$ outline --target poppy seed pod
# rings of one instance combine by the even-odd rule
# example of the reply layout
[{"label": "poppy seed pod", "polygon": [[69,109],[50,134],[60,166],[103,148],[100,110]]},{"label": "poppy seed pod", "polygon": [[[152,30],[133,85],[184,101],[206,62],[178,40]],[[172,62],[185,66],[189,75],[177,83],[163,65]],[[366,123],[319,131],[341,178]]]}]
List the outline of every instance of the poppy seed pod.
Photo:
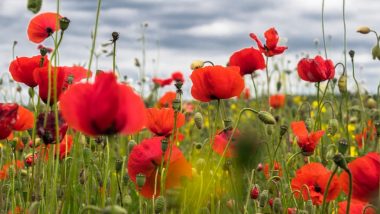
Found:
[{"label": "poppy seed pod", "polygon": [[262,208],[264,208],[268,201],[269,195],[269,194],[268,190],[264,190],[264,192],[263,190],[259,197],[259,206]]},{"label": "poppy seed pod", "polygon": [[42,4],[42,0],[28,0],[27,5],[28,10],[29,10],[35,14],[39,12],[41,8]]},{"label": "poppy seed pod", "polygon": [[272,125],[276,123],[276,121],[272,114],[266,111],[260,111],[258,114],[259,119],[264,123],[270,125]]},{"label": "poppy seed pod", "polygon": [[160,212],[164,211],[166,202],[164,196],[160,196],[156,198],[155,201],[155,213],[162,213]]},{"label": "poppy seed pod", "polygon": [[191,64],[190,68],[193,70],[201,68],[204,66],[204,61],[198,60],[194,60]]},{"label": "poppy seed pod", "polygon": [[380,60],[380,47],[378,43],[373,47],[372,52],[372,56],[375,61],[376,58]]},{"label": "poppy seed pod", "polygon": [[181,102],[179,98],[178,100],[177,98],[173,100],[172,105],[173,110],[177,112],[180,111],[181,106]]},{"label": "poppy seed pod", "polygon": [[119,38],[119,33],[118,32],[114,32],[110,35],[112,35],[112,42],[114,42],[118,40]]},{"label": "poppy seed pod", "polygon": [[203,127],[203,117],[201,113],[200,112],[196,112],[194,116],[194,120],[195,124],[198,129],[202,129]]},{"label": "poppy seed pod", "polygon": [[163,138],[161,141],[161,148],[163,152],[163,155],[166,151],[168,146],[168,139],[167,138]]},{"label": "poppy seed pod", "polygon": [[225,129],[231,129],[232,127],[232,120],[228,118],[224,120],[224,125]]},{"label": "poppy seed pod", "polygon": [[115,169],[117,173],[120,173],[122,168],[123,162],[121,159],[117,159],[115,163]]},{"label": "poppy seed pod", "polygon": [[330,119],[328,123],[328,133],[332,136],[333,136],[337,133],[339,124],[338,125],[338,120],[334,118],[335,119]]},{"label": "poppy seed pod", "polygon": [[61,30],[64,31],[68,28],[70,23],[70,19],[66,18],[68,17],[64,17],[59,20]]},{"label": "poppy seed pod", "polygon": [[141,189],[145,184],[146,180],[146,176],[144,174],[140,173],[136,175],[136,182],[139,189]]},{"label": "poppy seed pod", "polygon": [[347,76],[344,72],[339,78],[338,83],[339,92],[342,94],[346,93],[347,91]]},{"label": "poppy seed pod", "polygon": [[349,171],[345,158],[341,153],[337,153],[339,154],[336,154],[333,158],[335,164],[341,168],[346,171]]},{"label": "poppy seed pod", "polygon": [[363,34],[368,34],[371,30],[369,27],[365,26],[361,26],[357,28],[357,32]]},{"label": "poppy seed pod", "polygon": [[349,57],[350,55],[351,59],[353,59],[355,55],[355,51],[354,50],[350,50],[349,53]]},{"label": "poppy seed pod", "polygon": [[281,214],[283,209],[281,199],[277,197],[277,199],[276,197],[273,201],[273,212],[276,214]]},{"label": "poppy seed pod", "polygon": [[289,128],[285,125],[281,125],[280,128],[280,135],[281,137],[285,135],[288,129]]}]

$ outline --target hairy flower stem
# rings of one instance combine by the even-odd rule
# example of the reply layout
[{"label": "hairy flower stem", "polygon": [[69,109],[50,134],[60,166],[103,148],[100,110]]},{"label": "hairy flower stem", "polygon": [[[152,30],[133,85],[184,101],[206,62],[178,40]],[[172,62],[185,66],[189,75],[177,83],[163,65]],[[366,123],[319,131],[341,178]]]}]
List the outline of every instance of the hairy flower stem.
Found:
[{"label": "hairy flower stem", "polygon": [[251,78],[253,85],[255,93],[255,100],[258,104],[258,109],[261,109],[261,102],[259,101],[259,97],[257,87],[254,80],[254,76],[253,73],[249,76],[251,76]]},{"label": "hairy flower stem", "polygon": [[[92,37],[92,44],[90,52],[90,56],[88,66],[88,72],[89,70],[90,72],[92,63],[95,47],[97,35],[98,23],[99,21],[100,11],[102,0],[98,0],[97,7],[95,23],[95,25]],[[86,80],[88,83],[89,79],[89,75],[87,75],[87,78]]]},{"label": "hairy flower stem", "polygon": [[328,192],[328,190],[330,186],[331,182],[339,167],[336,164],[335,167],[329,178],[328,182],[325,189],[322,203],[322,213],[324,213],[326,204],[326,200]]},{"label": "hairy flower stem", "polygon": [[266,58],[266,72],[267,88],[267,96],[268,100],[270,96],[270,79],[269,75],[268,62],[269,57],[267,55]]}]

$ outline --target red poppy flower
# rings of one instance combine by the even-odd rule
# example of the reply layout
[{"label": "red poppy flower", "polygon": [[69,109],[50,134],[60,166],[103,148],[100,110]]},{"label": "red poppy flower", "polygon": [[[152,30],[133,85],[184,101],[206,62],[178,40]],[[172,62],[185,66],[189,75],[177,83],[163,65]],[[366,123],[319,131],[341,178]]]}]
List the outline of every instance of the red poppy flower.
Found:
[{"label": "red poppy flower", "polygon": [[170,91],[168,92],[167,92],[159,99],[158,104],[157,104],[159,108],[165,107],[170,108],[172,108],[172,103],[173,101],[176,97],[176,92]]},{"label": "red poppy flower", "polygon": [[241,76],[239,67],[235,66],[224,67],[220,66],[205,66],[207,67],[200,68],[193,71],[190,77],[193,83],[191,90],[192,96],[196,99],[203,102],[208,102],[212,100],[221,99],[228,99],[234,97],[239,96],[244,88],[244,81]]},{"label": "red poppy flower", "polygon": [[[68,135],[66,135],[64,139],[60,142],[59,149],[59,156],[60,160],[63,160],[70,152],[72,148],[73,140],[72,141],[72,136]],[[56,147],[55,155],[56,154],[57,156],[58,152],[58,147]]]},{"label": "red poppy flower", "polygon": [[[143,140],[140,144],[136,145],[132,150],[129,156],[128,163],[128,173],[132,181],[136,184],[136,175],[141,173],[145,175],[146,181],[140,192],[145,197],[150,198],[154,195],[155,185],[156,187],[156,196],[160,195],[160,174],[159,170],[163,156],[164,156],[164,165],[169,161],[165,183],[166,188],[168,189],[179,186],[180,184],[181,177],[192,177],[192,170],[191,166],[187,161],[179,148],[172,144],[172,152],[169,159],[170,149],[166,149],[165,155],[162,154],[161,143],[162,137],[154,137],[152,138]],[[156,173],[158,173],[157,178],[157,186],[155,183]]]},{"label": "red poppy flower", "polygon": [[278,45],[279,37],[277,32],[275,28],[269,28],[264,34],[264,36],[266,40],[266,44],[263,45],[260,40],[259,40],[255,34],[251,33],[250,36],[257,44],[259,49],[263,53],[268,57],[269,57],[283,53],[288,47],[284,46],[276,46]]},{"label": "red poppy flower", "polygon": [[[213,145],[212,143],[212,148],[218,155],[222,156],[225,149],[232,134],[233,129],[226,129],[219,132],[215,137]],[[239,135],[239,132],[240,131],[236,130],[232,139],[228,147],[224,156],[225,157],[230,158],[235,156],[235,146],[237,142],[237,139]]]},{"label": "red poppy flower", "polygon": [[111,73],[100,73],[96,76],[94,84],[86,83],[79,83],[71,86],[60,98],[60,107],[64,118],[71,127],[80,131],[86,134],[94,136],[99,135],[109,135],[118,133],[129,134],[137,132],[144,126],[146,116],[144,103],[140,97],[135,93],[131,87],[126,85],[117,83],[116,77]]},{"label": "red poppy flower", "polygon": [[[148,108],[146,112],[147,112],[147,128],[153,133],[158,136],[166,136],[170,135],[174,127],[174,117],[175,111],[171,108],[160,108],[162,109],[154,108]],[[177,115],[176,126],[178,128],[184,125],[185,121],[185,117],[180,111]]]},{"label": "red poppy flower", "polygon": [[25,108],[19,105],[18,107],[17,116],[16,122],[13,127],[13,130],[22,131],[24,131],[33,128],[34,124],[34,113]]},{"label": "red poppy flower", "polygon": [[184,83],[184,78],[182,72],[178,71],[174,72],[173,72],[171,76],[172,79],[177,82],[181,82]]},{"label": "red poppy flower", "polygon": [[[362,202],[357,200],[352,200],[350,204],[350,208],[349,213],[352,214],[362,214],[365,212],[363,212],[367,204],[366,202]],[[338,214],[346,214],[347,202],[348,201],[343,201],[338,203],[339,208],[338,210]],[[375,214],[376,212],[372,207],[368,207],[366,210],[365,214]]]},{"label": "red poppy flower", "polygon": [[276,109],[284,107],[285,103],[285,95],[281,94],[276,94],[278,95],[274,95],[270,96],[269,100],[269,104],[272,108]]},{"label": "red poppy flower", "polygon": [[[272,176],[277,175],[275,176],[280,176],[281,178],[282,174],[282,169],[280,163],[279,163],[275,161],[274,160],[273,169],[274,170],[269,170],[269,165],[267,162],[264,166],[263,172],[265,177],[268,179]],[[270,171],[274,171],[275,173],[271,175],[270,172]]]},{"label": "red poppy flower", "polygon": [[[8,178],[9,172],[10,167],[12,170],[19,170],[24,168],[24,164],[23,161],[17,160],[15,161],[13,161],[10,163],[5,164],[0,171],[0,180],[4,180]],[[12,166],[14,167],[11,168],[11,166]]]},{"label": "red poppy flower", "polygon": [[42,140],[44,144],[55,144],[63,139],[67,131],[68,126],[67,124],[62,117],[61,112],[58,112],[58,135],[59,141],[57,141],[56,135],[57,131],[56,126],[56,119],[55,112],[51,111],[46,114],[45,112],[40,113],[37,118],[37,134]]},{"label": "red poppy flower", "polygon": [[47,56],[43,57],[43,63],[41,64],[42,55],[38,55],[30,58],[28,57],[18,57],[10,63],[9,70],[12,76],[12,77],[15,81],[23,83],[29,86],[29,87],[33,87],[37,86],[37,83],[34,78],[33,73],[34,69],[41,67],[47,66],[49,62]]},{"label": "red poppy flower", "polygon": [[[369,153],[364,156],[356,159],[347,164],[352,174],[353,182],[353,187],[352,198],[366,202],[377,201],[379,197],[380,166],[380,153]],[[349,180],[347,172],[343,172],[340,176],[340,181],[344,192],[348,195],[349,187]]]},{"label": "red poppy flower", "polygon": [[[50,91],[50,105],[54,104],[56,100],[58,101],[62,92],[67,89],[69,85],[79,81],[85,78],[91,73],[82,67],[78,66],[68,67],[51,67],[50,74],[50,79],[51,77],[50,84],[51,84]],[[38,68],[34,70],[34,77],[39,87],[39,95],[42,100],[46,103],[48,102],[49,84],[49,70],[47,66],[46,67]],[[55,74],[56,76],[56,83],[57,89],[56,87],[57,98],[54,97],[54,84]]]},{"label": "red poppy flower", "polygon": [[298,74],[301,79],[310,82],[321,82],[329,79],[333,79],[335,75],[335,69],[334,65],[332,61],[328,59],[324,60],[321,56],[317,56],[313,59],[311,59],[305,58],[301,59],[298,64],[297,67]]},{"label": "red poppy flower", "polygon": [[50,53],[54,50],[52,48],[46,47],[40,44],[37,46],[38,51],[39,50],[40,50],[44,48],[47,52],[48,53]]},{"label": "red poppy flower", "polygon": [[372,120],[369,120],[367,123],[367,127],[364,128],[362,133],[357,134],[355,135],[355,139],[358,144],[358,147],[361,148],[362,148],[363,144],[363,139],[364,141],[364,142],[373,141],[375,139],[376,135],[376,128],[373,123]]},{"label": "red poppy flower", "polygon": [[40,43],[42,42],[56,31],[60,30],[59,23],[59,19],[63,18],[59,15],[59,14],[51,12],[46,12],[48,13],[42,13],[32,18],[29,24],[27,32],[29,40],[35,43]]},{"label": "red poppy flower", "polygon": [[[324,194],[327,184],[332,172],[327,169],[320,163],[310,163],[305,165],[296,171],[296,176],[292,179],[291,184],[292,191],[297,190],[301,191],[302,196],[305,201],[309,199],[307,189],[302,186],[305,184],[309,187],[311,199],[314,205],[319,205],[322,203]],[[328,202],[334,200],[339,195],[340,191],[340,187],[338,177],[334,175],[331,182],[328,190],[327,195],[326,201]],[[299,197],[299,194],[296,194],[296,197]]]},{"label": "red poppy flower", "polygon": [[324,135],[324,131],[320,130],[315,132],[308,133],[306,126],[304,121],[296,121],[298,122],[293,122],[291,123],[291,127],[295,136],[297,137],[297,143],[299,147],[300,147],[302,151],[304,156],[309,156],[313,154],[317,144],[319,143],[320,138]]},{"label": "red poppy flower", "polygon": [[238,51],[232,54],[229,60],[229,66],[239,66],[240,68],[240,73],[242,76],[246,74],[251,74],[257,70],[264,69],[265,67],[265,63],[264,58],[261,52],[258,50],[251,47],[252,48],[246,48]]},{"label": "red poppy flower", "polygon": [[173,80],[172,78],[165,79],[157,78],[153,78],[152,80],[155,84],[156,85],[162,87],[166,86],[171,84]]},{"label": "red poppy flower", "polygon": [[0,103],[0,140],[5,139],[11,134],[13,127],[16,123],[17,119],[18,106],[17,104],[5,103]]}]

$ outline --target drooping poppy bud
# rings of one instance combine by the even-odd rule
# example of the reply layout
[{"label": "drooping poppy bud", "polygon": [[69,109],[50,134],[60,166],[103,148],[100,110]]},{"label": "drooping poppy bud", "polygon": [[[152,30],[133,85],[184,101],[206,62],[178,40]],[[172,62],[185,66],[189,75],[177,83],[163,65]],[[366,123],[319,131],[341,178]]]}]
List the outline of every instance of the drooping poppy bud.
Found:
[{"label": "drooping poppy bud", "polygon": [[250,194],[251,199],[258,199],[260,192],[259,186],[255,184],[253,188],[251,189]]},{"label": "drooping poppy bud", "polygon": [[348,148],[348,144],[346,139],[341,139],[340,141],[339,139],[338,145],[338,149],[339,153],[344,154],[345,154]]},{"label": "drooping poppy bud", "polygon": [[347,166],[347,163],[344,157],[341,153],[337,153],[339,154],[336,154],[333,158],[334,163],[341,168],[346,171],[350,171],[349,170]]},{"label": "drooping poppy bud", "polygon": [[68,17],[64,17],[59,20],[60,22],[59,21],[61,29],[63,31],[64,31],[68,28],[70,23],[70,19],[66,18]]},{"label": "drooping poppy bud", "polygon": [[204,66],[204,61],[198,60],[194,60],[191,64],[190,68],[193,70],[201,68]]},{"label": "drooping poppy bud", "polygon": [[357,28],[357,32],[363,34],[367,34],[372,31],[371,30],[369,27],[365,26],[361,26]]},{"label": "drooping poppy bud", "polygon": [[375,61],[376,58],[380,60],[380,47],[378,42],[373,48],[372,51],[372,56]]},{"label": "drooping poppy bud", "polygon": [[164,196],[160,196],[156,198],[155,201],[155,213],[162,213],[160,212],[164,211],[166,203],[165,198]]},{"label": "drooping poppy bud", "polygon": [[258,117],[263,123],[267,124],[272,125],[276,123],[276,121],[272,114],[266,111],[261,111],[258,113]]}]

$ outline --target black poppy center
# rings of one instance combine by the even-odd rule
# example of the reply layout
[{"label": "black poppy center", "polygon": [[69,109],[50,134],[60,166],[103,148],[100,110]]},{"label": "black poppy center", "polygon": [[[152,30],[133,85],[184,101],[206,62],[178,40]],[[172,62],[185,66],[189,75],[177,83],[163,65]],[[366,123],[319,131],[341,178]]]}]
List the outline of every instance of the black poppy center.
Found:
[{"label": "black poppy center", "polygon": [[53,29],[49,27],[46,28],[46,32],[47,32],[49,36],[52,35],[53,31]]},{"label": "black poppy center", "polygon": [[314,184],[314,191],[319,193],[323,192],[322,191],[321,187],[317,184]]}]

